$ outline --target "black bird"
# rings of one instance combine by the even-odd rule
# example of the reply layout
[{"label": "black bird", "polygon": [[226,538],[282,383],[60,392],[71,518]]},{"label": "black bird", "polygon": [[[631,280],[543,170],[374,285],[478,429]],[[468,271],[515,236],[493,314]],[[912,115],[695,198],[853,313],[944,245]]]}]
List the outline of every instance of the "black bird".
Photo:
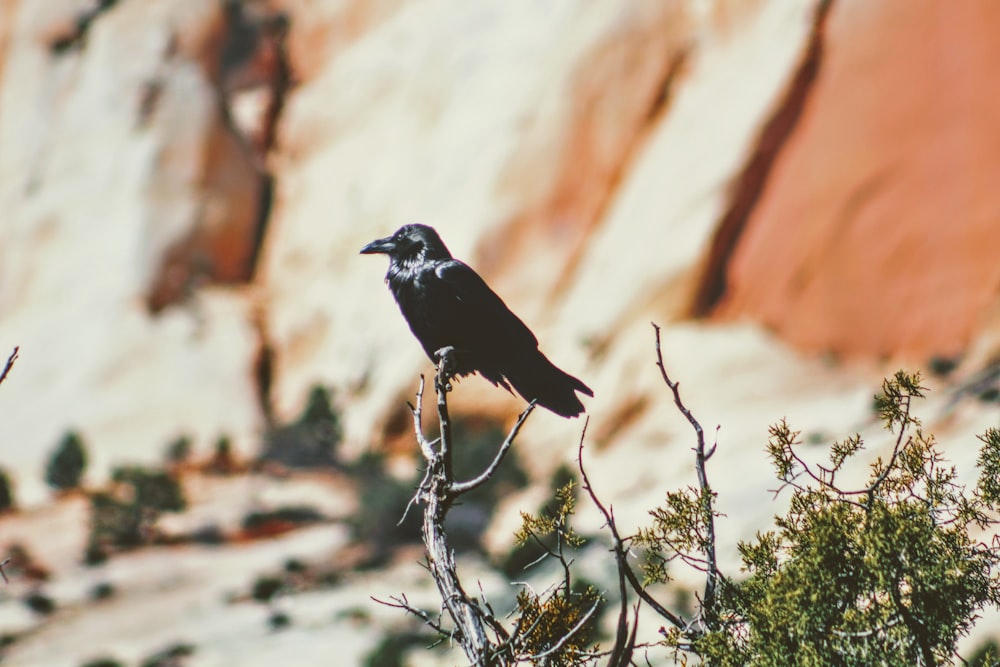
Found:
[{"label": "black bird", "polygon": [[524,398],[565,417],[576,417],[585,410],[575,392],[593,396],[592,390],[579,380],[556,367],[539,351],[536,337],[474,270],[452,256],[435,230],[427,225],[412,224],[404,226],[391,236],[371,242],[361,250],[362,254],[386,253],[390,259],[386,281],[413,333],[433,362],[437,363],[442,355],[446,355],[452,374],[459,377],[476,372],[495,385],[514,390]]}]

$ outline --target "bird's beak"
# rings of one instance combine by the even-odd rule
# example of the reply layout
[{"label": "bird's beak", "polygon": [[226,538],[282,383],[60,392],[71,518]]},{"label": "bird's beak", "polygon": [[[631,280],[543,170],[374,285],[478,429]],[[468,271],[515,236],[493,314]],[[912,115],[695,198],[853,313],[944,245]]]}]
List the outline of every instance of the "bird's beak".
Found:
[{"label": "bird's beak", "polygon": [[391,237],[374,240],[362,248],[360,252],[362,254],[388,254],[395,249],[395,244]]}]

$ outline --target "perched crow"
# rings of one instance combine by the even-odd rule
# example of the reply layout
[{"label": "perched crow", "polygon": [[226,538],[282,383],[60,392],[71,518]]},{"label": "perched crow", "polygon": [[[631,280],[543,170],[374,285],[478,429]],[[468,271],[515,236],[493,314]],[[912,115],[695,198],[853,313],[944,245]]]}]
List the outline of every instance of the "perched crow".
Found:
[{"label": "perched crow", "polygon": [[383,253],[391,258],[386,281],[412,331],[432,361],[437,363],[442,355],[447,355],[452,375],[461,376],[477,372],[492,383],[511,391],[512,386],[521,396],[565,417],[576,417],[585,410],[575,392],[593,396],[593,392],[581,381],[557,368],[540,352],[536,338],[528,328],[469,266],[453,258],[435,230],[425,225],[414,224],[402,227],[393,236],[371,242],[361,250],[362,254]]}]

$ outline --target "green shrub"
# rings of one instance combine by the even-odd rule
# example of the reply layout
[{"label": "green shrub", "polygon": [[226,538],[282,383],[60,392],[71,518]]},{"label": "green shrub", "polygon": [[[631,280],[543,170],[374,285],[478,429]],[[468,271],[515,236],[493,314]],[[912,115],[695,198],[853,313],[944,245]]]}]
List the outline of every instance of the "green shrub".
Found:
[{"label": "green shrub", "polygon": [[[981,437],[980,482],[971,492],[957,482],[957,471],[946,463],[934,440],[911,413],[911,402],[924,396],[919,376],[900,372],[884,383],[874,405],[885,426],[897,437],[891,454],[874,459],[867,482],[858,488],[841,485],[837,474],[865,445],[857,434],[833,445],[825,466],[808,465],[798,454],[801,436],[784,421],[772,426],[768,448],[781,488],[791,490],[790,509],[776,520],[774,528],[739,546],[746,578],[719,577],[718,597],[701,603],[702,630],[685,633],[675,627],[667,641],[675,648],[687,646],[710,664],[768,666],[884,665],[890,667],[948,664],[954,657],[958,639],[968,634],[983,607],[1000,604],[1000,584],[996,570],[1000,557],[996,546],[982,542],[978,531],[995,524],[1000,492],[1000,431],[992,429]],[[693,564],[707,552],[704,494],[693,490],[668,494],[668,504],[653,511],[654,523],[640,538],[651,554],[646,576],[655,581],[669,580],[666,564],[679,554]]]},{"label": "green shrub", "polygon": [[47,466],[45,476],[46,483],[55,490],[67,490],[79,487],[80,481],[87,464],[87,456],[82,438],[75,432],[71,431],[64,435],[52,456]]},{"label": "green shrub", "polygon": [[13,484],[8,472],[4,469],[0,469],[0,512],[5,512],[14,508],[16,504],[14,495]]},{"label": "green shrub", "polygon": [[343,438],[339,415],[333,408],[328,390],[321,386],[316,386],[311,389],[306,406],[298,419],[290,423],[273,427],[265,434],[263,451],[260,456],[261,460],[277,462],[290,467],[309,467],[337,465],[337,447]]},{"label": "green shrub", "polygon": [[94,565],[103,562],[116,549],[137,547],[152,541],[156,536],[153,527],[160,513],[182,511],[186,505],[181,486],[176,478],[164,471],[136,466],[116,468],[112,473],[113,489],[90,494],[90,530],[84,560],[88,564]]}]

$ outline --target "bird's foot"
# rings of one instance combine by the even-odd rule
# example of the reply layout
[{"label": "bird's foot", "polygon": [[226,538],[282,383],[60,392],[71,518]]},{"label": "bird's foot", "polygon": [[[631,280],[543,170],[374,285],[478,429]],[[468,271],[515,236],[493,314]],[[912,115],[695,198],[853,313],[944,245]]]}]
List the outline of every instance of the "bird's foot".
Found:
[{"label": "bird's foot", "polygon": [[437,386],[445,392],[449,392],[453,389],[450,380],[455,375],[457,368],[457,349],[453,346],[445,346],[435,351],[435,356],[438,366],[438,370],[436,378]]}]

